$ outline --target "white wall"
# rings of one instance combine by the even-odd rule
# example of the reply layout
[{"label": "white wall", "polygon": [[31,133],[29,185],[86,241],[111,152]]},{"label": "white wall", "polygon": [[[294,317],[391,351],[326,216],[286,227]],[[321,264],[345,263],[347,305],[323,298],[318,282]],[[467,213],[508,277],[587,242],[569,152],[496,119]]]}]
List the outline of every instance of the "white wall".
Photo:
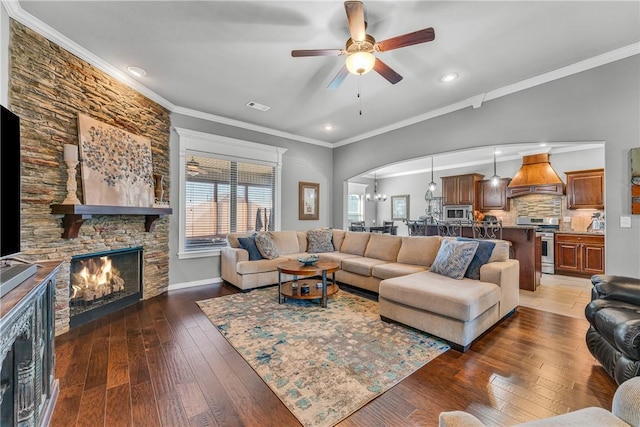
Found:
[{"label": "white wall", "polygon": [[[283,157],[282,178],[282,200],[281,229],[286,230],[304,230],[318,227],[331,226],[332,200],[330,193],[332,186],[333,162],[331,149],[281,138],[174,113],[171,116],[172,128],[177,127],[259,143],[286,148],[287,150]],[[179,160],[179,141],[176,132],[172,129],[170,143],[170,159],[171,165],[170,180],[171,184],[170,203],[174,210],[170,220],[170,247],[169,282],[172,287],[212,280],[220,277],[220,256],[186,259],[178,259],[177,254],[178,250],[179,204],[178,198],[180,189],[178,172]],[[320,208],[318,221],[298,221],[298,181],[320,183]]]},{"label": "white wall", "polygon": [[632,216],[632,229],[620,228],[619,217],[630,216],[630,180],[629,149],[640,146],[640,55],[631,57],[484,103],[479,109],[468,108],[335,149],[334,154],[334,224],[338,226],[342,213],[335,210],[342,199],[342,182],[369,170],[391,163],[456,150],[461,150],[473,147],[542,141],[605,141],[606,229],[606,269],[608,273],[640,277],[640,215]]}]

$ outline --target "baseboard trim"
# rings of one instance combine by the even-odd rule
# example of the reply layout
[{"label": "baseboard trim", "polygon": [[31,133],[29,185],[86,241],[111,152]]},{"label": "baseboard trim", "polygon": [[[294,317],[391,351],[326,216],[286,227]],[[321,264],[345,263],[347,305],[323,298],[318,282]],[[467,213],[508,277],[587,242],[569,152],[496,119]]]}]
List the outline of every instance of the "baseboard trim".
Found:
[{"label": "baseboard trim", "polygon": [[206,279],[195,281],[171,284],[167,287],[169,291],[173,290],[177,290],[194,287],[208,285],[218,284],[223,282],[223,279],[220,277],[216,278]]}]

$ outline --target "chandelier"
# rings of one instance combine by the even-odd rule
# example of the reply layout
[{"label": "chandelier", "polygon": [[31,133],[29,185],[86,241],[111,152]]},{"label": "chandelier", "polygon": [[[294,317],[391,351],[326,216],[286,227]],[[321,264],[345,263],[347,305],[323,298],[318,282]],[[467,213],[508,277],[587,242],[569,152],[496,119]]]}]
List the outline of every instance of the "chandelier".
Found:
[{"label": "chandelier", "polygon": [[372,197],[370,194],[366,194],[366,200],[368,201],[379,202],[383,202],[387,200],[387,195],[378,193],[377,188],[377,174],[378,173],[374,172],[374,194]]}]

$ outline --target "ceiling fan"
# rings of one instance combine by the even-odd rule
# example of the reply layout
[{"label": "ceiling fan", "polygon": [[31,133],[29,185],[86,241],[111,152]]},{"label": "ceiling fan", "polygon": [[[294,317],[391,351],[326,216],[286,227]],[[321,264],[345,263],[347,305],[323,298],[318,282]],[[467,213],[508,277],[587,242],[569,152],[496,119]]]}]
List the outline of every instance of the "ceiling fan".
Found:
[{"label": "ceiling fan", "polygon": [[360,75],[367,73],[373,69],[392,84],[398,83],[403,77],[378,58],[374,57],[373,52],[382,52],[431,41],[435,39],[435,32],[433,28],[427,28],[406,34],[394,37],[378,42],[370,35],[366,33],[366,23],[364,17],[364,7],[362,1],[344,1],[345,8],[351,37],[347,40],[345,49],[329,49],[295,50],[291,52],[292,57],[319,56],[335,56],[348,55],[344,65],[328,85],[328,89],[337,89],[349,73]]}]

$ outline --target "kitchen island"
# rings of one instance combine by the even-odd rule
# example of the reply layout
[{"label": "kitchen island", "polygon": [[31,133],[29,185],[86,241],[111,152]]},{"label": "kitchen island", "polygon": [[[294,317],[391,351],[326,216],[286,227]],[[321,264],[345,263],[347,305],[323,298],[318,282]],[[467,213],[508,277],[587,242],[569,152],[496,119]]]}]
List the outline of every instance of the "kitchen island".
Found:
[{"label": "kitchen island", "polygon": [[[519,280],[520,284],[520,289],[532,291],[535,291],[540,282],[541,274],[541,242],[540,237],[536,237],[536,227],[532,226],[503,226],[503,239],[511,242],[514,258],[519,261],[520,276]],[[463,229],[462,233],[463,237],[473,238],[473,231],[471,225],[463,225]],[[425,227],[427,236],[438,235],[438,230],[436,225],[428,225]]]}]

